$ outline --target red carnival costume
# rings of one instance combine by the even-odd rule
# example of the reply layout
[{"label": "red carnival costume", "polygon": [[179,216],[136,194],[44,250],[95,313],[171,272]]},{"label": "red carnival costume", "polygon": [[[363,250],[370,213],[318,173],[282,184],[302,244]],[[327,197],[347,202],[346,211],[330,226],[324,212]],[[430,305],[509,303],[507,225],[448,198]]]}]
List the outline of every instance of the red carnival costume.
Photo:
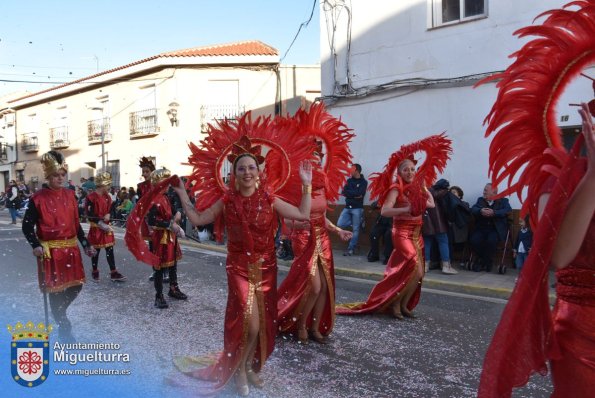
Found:
[{"label": "red carnival costume", "polygon": [[[278,289],[278,325],[281,332],[297,333],[299,319],[314,278],[317,277],[319,263],[327,285],[327,298],[320,322],[319,331],[323,336],[329,335],[333,329],[335,314],[335,294],[334,263],[331,243],[327,229],[326,213],[329,202],[335,202],[339,196],[340,189],[349,173],[352,157],[347,145],[353,136],[342,122],[326,112],[322,103],[311,105],[309,112],[301,110],[295,116],[302,134],[310,139],[314,139],[326,148],[326,161],[323,169],[314,169],[312,186],[313,192],[310,220],[291,232],[292,247],[295,257],[288,274]],[[287,186],[292,187],[300,186],[297,175],[293,175],[292,182]],[[308,316],[306,326],[309,331],[312,323],[312,311]],[[279,196],[290,198],[297,196],[281,192]]]},{"label": "red carnival costume", "polygon": [[[98,223],[103,220],[104,216],[110,213],[112,202],[110,195],[107,192],[100,196],[97,192],[93,192],[86,197],[86,207],[90,226],[87,238],[90,244],[97,248],[105,248],[114,246],[115,242],[113,231],[104,231],[99,227]],[[108,226],[109,222],[102,221]]]},{"label": "red carnival costume", "polygon": [[153,212],[154,220],[155,225],[152,225],[153,231],[151,235],[152,251],[159,259],[158,264],[154,266],[157,269],[172,267],[176,262],[182,258],[182,255],[176,234],[171,231],[166,225],[169,225],[174,215],[172,211],[172,207],[166,194],[160,194],[153,202],[153,208],[149,211]]},{"label": "red carnival costume", "polygon": [[97,174],[96,179],[97,191],[93,192],[87,196],[85,207],[90,226],[87,238],[97,251],[92,258],[92,275],[93,281],[98,282],[99,278],[98,262],[101,248],[105,249],[106,257],[110,270],[110,277],[112,281],[117,282],[125,281],[126,277],[119,273],[115,265],[115,260],[113,247],[115,243],[113,231],[110,225],[109,217],[111,212],[112,200],[107,191],[111,185],[112,181],[110,173],[104,172]]},{"label": "red carnival costume", "polygon": [[[189,357],[175,358],[175,364],[184,373],[200,379],[215,382],[205,393],[213,393],[223,388],[238,368],[246,345],[251,309],[255,302],[258,307],[260,330],[254,358],[251,368],[255,373],[259,371],[273,350],[276,332],[277,304],[277,273],[274,236],[277,226],[277,216],[272,207],[276,192],[288,182],[291,170],[297,167],[301,161],[310,157],[313,145],[299,136],[296,123],[277,123],[261,117],[252,122],[250,111],[240,119],[222,121],[217,127],[211,126],[200,148],[191,142],[189,162],[195,167],[186,185],[199,194],[200,201],[195,205],[201,212],[222,199],[225,225],[228,239],[228,254],[226,264],[228,283],[228,297],[225,315],[224,348],[213,365],[196,370],[205,360]],[[265,160],[260,154],[262,145],[269,146],[269,153],[277,153],[281,162],[266,165],[265,171],[260,173],[260,185],[251,196],[245,197],[227,186],[221,174],[224,163],[242,155],[248,154],[260,163]],[[150,195],[141,199],[137,204],[139,215],[156,194],[172,185],[178,184],[177,177],[173,176],[157,185]],[[138,259],[152,261],[143,254],[142,245],[138,238],[131,235],[126,237],[128,246]],[[267,178],[267,168],[284,171],[282,177],[272,182]],[[234,187],[235,183],[233,176],[229,186]],[[132,223],[138,221],[133,212]]]},{"label": "red carnival costume", "polygon": [[[422,220],[421,215],[426,208],[427,192],[426,187],[432,185],[438,172],[442,172],[451,151],[451,141],[443,134],[429,137],[411,144],[402,146],[399,151],[394,153],[389,160],[382,173],[377,173],[370,178],[371,199],[378,198],[378,205],[382,206],[390,190],[397,189],[398,195],[395,207],[403,207],[411,203],[411,215],[418,218],[412,219],[401,219],[394,216],[392,231],[393,250],[386,267],[383,279],[374,287],[367,300],[362,303],[353,303],[337,306],[337,315],[353,315],[380,312],[390,312],[393,304],[397,300],[400,293],[414,276],[416,267],[424,263],[423,254],[423,239],[421,235]],[[397,183],[392,183],[401,163],[408,159],[413,161],[413,154],[420,151],[425,151],[426,159],[423,164],[418,170],[413,181],[407,185],[397,174]],[[419,300],[421,289],[421,280],[407,305],[410,311],[414,309]]]},{"label": "red carnival costume", "polygon": [[[569,154],[564,148],[556,121],[555,105],[564,89],[582,70],[595,62],[595,0],[583,0],[570,3],[563,9],[549,11],[540,15],[547,17],[541,26],[526,27],[516,32],[519,36],[535,35],[540,37],[529,42],[515,54],[516,60],[507,70],[490,79],[500,79],[498,98],[486,120],[489,124],[486,136],[497,130],[490,147],[490,170],[495,184],[508,180],[509,187],[501,195],[517,192],[519,199],[526,187],[527,196],[523,204],[523,213],[529,212],[534,229],[534,244],[503,314],[485,358],[478,395],[482,397],[510,397],[513,387],[524,386],[533,372],[547,374],[547,360],[551,365],[554,388],[553,397],[591,397],[595,374],[595,219],[591,221],[578,255],[566,267],[556,271],[557,300],[552,313],[548,299],[548,272],[553,249],[569,200],[586,170],[586,159],[580,156],[582,135]],[[541,194],[549,190],[551,194],[541,219],[537,221],[537,206]],[[520,172],[514,184],[513,179]]]},{"label": "red carnival costume", "polygon": [[57,292],[62,291],[72,286],[81,285],[85,282],[85,278],[81,255],[77,242],[77,234],[81,229],[78,216],[78,204],[73,191],[68,189],[52,190],[48,188],[44,188],[32,195],[31,200],[37,216],[35,222],[38,241],[45,251],[42,262],[45,272],[45,286],[47,292]]},{"label": "red carnival costume", "polygon": [[68,168],[61,153],[54,151],[50,151],[42,156],[41,161],[45,177],[48,181],[48,187],[43,188],[32,196],[24,216],[22,230],[27,240],[33,249],[33,253],[38,259],[38,277],[40,287],[44,293],[48,293],[49,301],[53,316],[59,327],[59,339],[64,342],[69,342],[75,340],[71,333],[72,326],[67,317],[67,309],[80,292],[85,281],[85,275],[80,252],[76,240],[78,239],[90,256],[93,252],[79,223],[78,205],[73,191],[60,186],[60,180],[65,178]]}]

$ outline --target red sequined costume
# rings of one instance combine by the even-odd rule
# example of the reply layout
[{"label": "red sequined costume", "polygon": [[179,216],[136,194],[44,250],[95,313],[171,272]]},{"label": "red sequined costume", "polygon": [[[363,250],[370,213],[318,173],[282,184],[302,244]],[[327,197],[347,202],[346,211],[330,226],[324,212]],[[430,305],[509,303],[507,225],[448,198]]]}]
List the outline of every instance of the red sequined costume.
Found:
[{"label": "red sequined costume", "polygon": [[[260,370],[273,350],[276,332],[277,303],[276,278],[277,273],[274,234],[277,228],[277,217],[272,207],[276,191],[288,182],[290,169],[296,170],[301,161],[311,156],[313,146],[298,135],[295,123],[287,124],[260,117],[253,121],[249,112],[237,120],[221,121],[217,127],[211,126],[200,147],[190,143],[192,154],[188,161],[195,167],[188,179],[187,187],[198,193],[197,209],[205,210],[222,199],[224,220],[228,238],[228,255],[226,265],[228,280],[228,292],[224,331],[224,348],[213,364],[204,369],[205,358],[179,357],[174,359],[175,364],[183,373],[215,383],[205,389],[204,393],[213,393],[222,389],[238,369],[244,352],[248,335],[248,322],[252,316],[251,309],[254,303],[258,304],[260,325],[257,346],[252,364],[248,365],[255,373]],[[235,184],[233,175],[229,186],[225,184],[221,171],[223,163],[228,160],[233,163],[229,156],[248,154],[260,163],[265,159],[260,155],[261,145],[269,146],[269,153],[280,152],[282,161],[278,163],[267,161],[264,171],[259,174],[259,186],[251,196],[243,197],[233,188]],[[267,177],[267,167],[285,170],[283,177],[272,182]],[[130,237],[129,248],[137,246]]]},{"label": "red sequined costume", "polygon": [[[260,318],[260,332],[252,369],[258,372],[273,351],[277,327],[275,321],[277,317],[277,267],[274,243],[274,237],[277,227],[277,216],[273,211],[271,197],[262,190],[257,190],[251,197],[244,197],[231,190],[224,198],[224,219],[227,230],[228,244],[228,254],[226,262],[226,269],[228,281],[228,297],[225,315],[224,350],[213,365],[190,373],[193,377],[216,382],[214,389],[222,388],[235,372],[242,352],[246,345],[247,331],[247,324],[251,314],[249,310],[255,301],[258,307]],[[247,229],[252,237],[253,245],[249,244],[246,234]]]},{"label": "red sequined costume", "polygon": [[152,243],[152,248],[153,254],[157,256],[159,261],[154,267],[157,269],[173,267],[182,257],[180,246],[176,234],[170,230],[169,225],[173,217],[172,207],[166,194],[159,194],[153,202],[153,206],[149,212],[149,223],[153,229],[150,239]]},{"label": "red sequined costume", "polygon": [[107,192],[100,196],[97,192],[93,192],[86,197],[86,207],[90,226],[87,238],[91,245],[96,248],[105,248],[114,246],[115,242],[114,236],[112,231],[103,231],[98,226],[98,222],[102,221],[109,226],[109,222],[103,221],[103,217],[107,214],[110,214],[112,200],[109,194]]},{"label": "red sequined costume", "polygon": [[[73,191],[65,188],[55,190],[44,188],[32,195],[30,204],[25,216],[23,230],[27,239],[33,248],[42,246],[44,250],[42,262],[44,268],[46,292],[60,292],[70,287],[84,284],[85,276],[80,252],[77,242],[77,236],[81,242],[85,241],[83,232],[79,222],[77,201]],[[40,273],[40,288],[42,283]],[[32,231],[35,225],[36,232]]]},{"label": "red sequined costume", "polygon": [[[292,229],[291,240],[295,257],[288,274],[278,289],[278,323],[280,332],[293,333],[297,332],[297,324],[309,290],[311,286],[311,279],[317,276],[318,269],[320,265],[327,283],[328,296],[320,323],[319,332],[325,336],[331,333],[334,323],[335,292],[334,263],[331,243],[326,226],[326,219],[327,201],[323,188],[313,189],[310,220],[298,229]],[[312,314],[310,314],[306,324],[309,331],[312,323]]]},{"label": "red sequined costume", "polygon": [[[428,137],[424,139],[402,147],[390,157],[389,161],[382,173],[377,173],[371,177],[370,191],[372,199],[378,197],[379,207],[383,204],[389,192],[395,188],[398,193],[397,200],[395,204],[396,208],[411,205],[411,219],[404,219],[400,217],[393,217],[392,237],[393,249],[385,270],[383,278],[373,289],[365,302],[344,304],[337,306],[337,315],[354,315],[378,312],[382,313],[391,311],[393,303],[398,299],[399,295],[415,275],[417,267],[424,263],[423,252],[423,239],[421,235],[422,220],[421,215],[426,208],[427,194],[425,187],[432,185],[438,172],[442,172],[445,167],[451,151],[451,141],[443,134]],[[398,175],[396,184],[393,182],[399,166],[404,160],[410,160],[414,162],[413,154],[420,151],[426,152],[426,159],[417,171],[413,181],[407,185]],[[407,309],[412,311],[419,302],[421,287],[421,280],[407,304]]]},{"label": "red sequined costume", "polygon": [[[416,265],[424,263],[423,252],[424,243],[421,234],[422,219],[404,220],[393,217],[392,236],[393,250],[387,264],[383,278],[373,289],[365,302],[346,304],[337,307],[337,315],[353,315],[379,312],[380,313],[391,312],[392,304],[414,275]],[[411,311],[415,308],[419,301],[421,289],[421,281],[406,307]],[[405,207],[408,203],[404,199],[401,191],[395,207]]]},{"label": "red sequined costume", "polygon": [[[299,110],[294,117],[299,126],[300,133],[317,143],[316,152],[321,159],[323,165],[313,170],[311,213],[310,222],[298,223],[299,228],[293,228],[290,236],[295,257],[288,274],[278,289],[278,323],[280,332],[293,333],[297,332],[299,320],[311,288],[313,279],[318,277],[319,265],[327,286],[327,295],[318,330],[323,336],[327,336],[332,332],[335,316],[335,286],[333,253],[326,222],[326,212],[329,204],[338,200],[340,190],[350,172],[352,157],[348,144],[354,136],[344,123],[327,112],[321,102],[312,105],[308,111]],[[279,195],[296,204],[295,199],[299,197],[298,193],[281,191]],[[298,176],[294,174],[288,188],[300,187]],[[307,330],[311,330],[313,319],[313,311],[307,315],[306,326]],[[289,226],[296,225],[291,221]]]},{"label": "red sequined costume", "polygon": [[[553,250],[569,200],[586,170],[586,159],[580,156],[582,135],[569,154],[564,147],[557,123],[556,103],[567,86],[585,68],[595,63],[595,0],[583,0],[570,3],[562,9],[549,11],[540,15],[547,17],[541,25],[525,27],[515,33],[521,37],[531,35],[539,37],[528,42],[515,55],[516,59],[504,72],[494,75],[499,91],[497,99],[486,120],[489,124],[485,135],[496,133],[490,146],[490,167],[494,184],[506,181],[509,187],[500,195],[516,193],[523,202],[523,214],[530,213],[534,234],[534,242],[519,279],[503,313],[485,357],[478,393],[479,397],[510,397],[513,388],[526,384],[532,373],[546,374],[548,360],[551,366],[555,397],[590,397],[595,376],[595,223],[592,218],[578,254],[565,268],[556,271],[556,304],[552,312],[549,305],[548,273]],[[538,221],[538,203],[543,192],[552,191],[545,209]]]}]

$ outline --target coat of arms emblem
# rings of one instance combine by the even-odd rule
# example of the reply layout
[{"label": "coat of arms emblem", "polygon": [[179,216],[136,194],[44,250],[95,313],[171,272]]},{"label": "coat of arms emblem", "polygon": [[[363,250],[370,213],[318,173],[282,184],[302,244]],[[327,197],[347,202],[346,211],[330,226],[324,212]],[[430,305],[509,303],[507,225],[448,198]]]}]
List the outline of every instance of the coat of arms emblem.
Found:
[{"label": "coat of arms emblem", "polygon": [[52,325],[46,325],[42,322],[37,325],[30,321],[24,325],[19,322],[14,326],[8,325],[8,331],[12,334],[11,349],[11,371],[13,380],[25,387],[34,387],[39,385],[45,381],[49,374],[49,335],[52,330]]}]

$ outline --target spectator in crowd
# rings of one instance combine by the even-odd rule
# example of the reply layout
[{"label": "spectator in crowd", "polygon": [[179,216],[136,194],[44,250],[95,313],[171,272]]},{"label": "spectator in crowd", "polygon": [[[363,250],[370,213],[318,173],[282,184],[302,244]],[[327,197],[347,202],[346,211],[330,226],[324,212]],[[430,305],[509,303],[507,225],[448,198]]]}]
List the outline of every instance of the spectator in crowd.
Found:
[{"label": "spectator in crowd", "polygon": [[132,210],[134,206],[132,202],[128,193],[121,191],[119,195],[120,197],[120,204],[116,208],[116,216],[117,220],[121,221],[125,220],[127,216]]},{"label": "spectator in crowd", "polygon": [[448,221],[447,217],[449,198],[449,182],[444,179],[440,179],[428,190],[434,199],[436,206],[432,208],[427,208],[424,214],[423,219],[422,233],[424,241],[425,259],[425,272],[429,272],[431,260],[431,250],[435,239],[438,244],[441,262],[442,274],[458,274],[457,270],[453,268],[450,261],[450,257],[448,235]]},{"label": "spectator in crowd", "polygon": [[31,196],[30,191],[28,187],[23,181],[19,181],[18,184],[18,190],[19,194],[23,200]]},{"label": "spectator in crowd", "polygon": [[6,206],[9,210],[12,221],[12,224],[16,224],[17,217],[22,219],[23,217],[18,213],[18,209],[20,209],[22,202],[19,192],[18,186],[15,180],[11,180],[9,183],[9,187],[6,192],[7,196],[7,202]]},{"label": "spectator in crowd", "polygon": [[358,242],[360,229],[362,222],[364,197],[367,189],[367,182],[361,173],[362,169],[361,164],[353,164],[352,176],[347,181],[343,189],[342,194],[345,198],[346,204],[338,219],[337,226],[342,229],[351,226],[353,230],[353,235],[349,243],[348,248],[344,255],[349,256],[353,255]]},{"label": "spectator in crowd", "polygon": [[386,265],[393,249],[392,240],[392,217],[385,217],[380,214],[380,209],[377,204],[377,200],[371,203],[371,208],[376,211],[379,211],[370,233],[370,250],[367,257],[368,262],[374,262],[380,259],[379,253],[380,247],[380,243],[381,237],[384,246],[383,255],[383,264]]},{"label": "spectator in crowd", "polygon": [[530,250],[532,245],[533,235],[525,219],[521,218],[519,220],[519,225],[520,229],[517,236],[514,246],[513,253],[513,257],[515,260],[515,268],[521,270]]},{"label": "spectator in crowd", "polygon": [[131,200],[133,204],[137,204],[136,203],[138,199],[138,195],[137,195],[135,190],[134,187],[129,187],[128,190],[129,195],[129,199]]},{"label": "spectator in crowd", "polygon": [[81,187],[87,192],[87,194],[96,190],[95,178],[94,177],[90,177],[89,179],[82,183]]},{"label": "spectator in crowd", "polygon": [[509,202],[507,198],[493,199],[497,192],[497,188],[488,183],[484,186],[483,196],[479,198],[471,210],[475,218],[475,227],[470,237],[470,243],[473,250],[479,258],[473,265],[473,271],[479,272],[483,266],[487,272],[491,272],[493,258],[497,245],[498,241],[505,241],[508,231],[508,216],[512,211]]},{"label": "spectator in crowd", "polygon": [[67,187],[69,189],[76,192],[76,189],[75,185],[74,185],[72,180],[68,180]]},{"label": "spectator in crowd", "polygon": [[80,194],[78,198],[78,206],[79,216],[80,222],[87,222],[87,217],[85,207],[86,209],[86,202],[87,192],[81,189]]},{"label": "spectator in crowd", "polygon": [[472,216],[469,202],[463,201],[464,191],[458,186],[451,186],[450,189],[449,228],[449,237],[451,260],[452,261],[455,254],[458,251],[464,252],[464,248],[469,238],[469,226]]}]

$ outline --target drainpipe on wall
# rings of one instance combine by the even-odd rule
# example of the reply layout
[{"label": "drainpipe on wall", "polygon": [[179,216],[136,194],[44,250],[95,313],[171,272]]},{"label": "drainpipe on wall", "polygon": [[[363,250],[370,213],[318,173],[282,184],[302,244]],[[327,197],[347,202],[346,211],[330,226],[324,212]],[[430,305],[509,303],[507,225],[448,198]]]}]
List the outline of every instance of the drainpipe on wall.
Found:
[{"label": "drainpipe on wall", "polygon": [[275,116],[278,116],[282,114],[282,110],[281,89],[281,80],[279,64],[274,68],[275,71],[277,83],[276,91],[275,106]]}]

